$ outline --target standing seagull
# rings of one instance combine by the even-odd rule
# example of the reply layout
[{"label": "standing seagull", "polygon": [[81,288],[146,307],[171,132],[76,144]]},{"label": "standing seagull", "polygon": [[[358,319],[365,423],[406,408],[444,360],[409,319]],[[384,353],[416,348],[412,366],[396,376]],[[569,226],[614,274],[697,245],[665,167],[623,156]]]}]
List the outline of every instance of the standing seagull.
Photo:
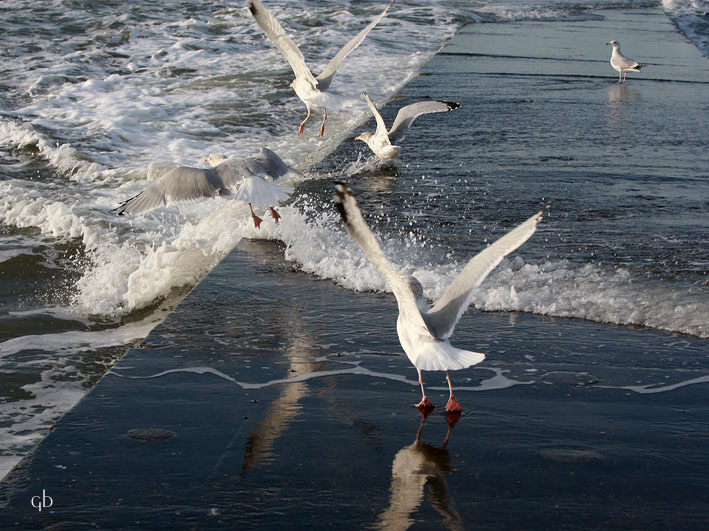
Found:
[{"label": "standing seagull", "polygon": [[618,41],[614,40],[605,43],[605,45],[609,45],[613,47],[610,63],[615,70],[619,72],[619,79],[618,84],[622,84],[626,80],[627,72],[638,72],[644,65],[637,62],[624,56],[620,51],[620,45]]},{"label": "standing seagull", "polygon": [[298,135],[302,134],[305,123],[310,119],[312,107],[322,109],[323,115],[319,136],[323,136],[325,123],[327,116],[325,92],[328,90],[336,72],[345,58],[360,45],[367,35],[380,21],[394,3],[393,0],[380,14],[341,49],[330,61],[323,72],[319,76],[314,77],[307,65],[301,52],[294,42],[290,39],[276,18],[263,6],[259,0],[248,0],[248,7],[256,22],[267,36],[285,57],[289,63],[296,77],[290,85],[307,107],[307,116],[301,123],[298,131]]},{"label": "standing seagull", "polygon": [[473,257],[449,286],[433,307],[429,307],[424,297],[421,283],[414,276],[406,276],[396,271],[384,255],[372,231],[368,228],[352,194],[344,184],[336,183],[335,204],[342,218],[346,230],[386,281],[397,299],[399,314],[397,321],[397,333],[404,351],[417,370],[422,396],[418,408],[430,408],[434,406],[426,397],[421,370],[445,370],[450,392],[445,411],[461,411],[460,405],[454,396],[449,371],[467,368],[484,360],[485,354],[462,350],[452,346],[449,340],[459,319],[471,302],[472,292],[502,260],[505,256],[519,247],[533,235],[545,209],[539,212]]},{"label": "standing seagull", "polygon": [[366,142],[375,155],[382,159],[395,159],[401,147],[392,144],[401,142],[409,128],[417,117],[424,114],[449,111],[460,107],[458,103],[446,101],[422,101],[400,108],[391,129],[387,132],[386,125],[382,117],[366,92],[362,93],[376,121],[377,125],[375,133],[365,132],[356,137],[355,141],[360,140]]}]

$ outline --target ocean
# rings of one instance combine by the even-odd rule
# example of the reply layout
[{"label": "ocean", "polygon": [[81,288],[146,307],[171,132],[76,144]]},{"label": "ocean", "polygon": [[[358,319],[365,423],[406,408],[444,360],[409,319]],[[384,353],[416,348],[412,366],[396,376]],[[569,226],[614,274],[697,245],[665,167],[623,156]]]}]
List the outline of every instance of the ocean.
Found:
[{"label": "ocean", "polygon": [[[608,164],[604,161],[584,161],[586,171],[577,172],[584,142],[598,141],[592,131],[581,131],[561,150],[549,143],[548,124],[538,124],[536,137],[523,136],[510,124],[481,119],[480,136],[447,148],[451,162],[432,173],[416,173],[416,155],[402,153],[398,168],[377,168],[363,143],[351,148],[349,161],[333,155],[343,141],[350,142],[368,116],[361,91],[365,88],[376,103],[392,99],[465,24],[516,23],[592,18],[591,9],[660,7],[701,54],[708,55],[707,2],[685,0],[664,2],[618,1],[398,2],[339,70],[331,89],[342,96],[341,108],[329,113],[324,139],[316,136],[317,111],[302,137],[295,134],[306,110],[288,86],[293,76],[286,62],[255,24],[243,2],[35,2],[7,0],[0,4],[0,28],[3,36],[0,89],[0,477],[10,470],[131,346],[135,346],[243,237],[281,241],[292,266],[352,290],[385,290],[384,283],[344,235],[331,201],[331,180],[343,178],[362,182],[363,206],[377,213],[371,220],[393,262],[409,263],[431,298],[438,295],[470,256],[469,238],[478,234],[498,235],[551,200],[550,220],[525,247],[525,252],[504,262],[476,292],[473,304],[478,310],[516,312],[659,330],[683,336],[709,339],[709,186],[706,149],[705,113],[690,124],[675,124],[672,114],[647,119],[648,145],[664,163],[646,170],[642,179],[617,178],[648,161],[623,160],[616,175],[597,170],[602,185],[594,196],[586,196],[589,173]],[[278,209],[283,218],[279,225],[267,218],[259,230],[253,227],[247,206],[224,198],[171,206],[140,216],[118,216],[112,210],[177,164],[204,167],[203,158],[212,152],[241,157],[253,156],[265,145],[304,173],[290,202]],[[319,72],[338,48],[382,10],[384,2],[270,1],[265,2],[303,51],[314,72]],[[623,137],[621,127],[608,145],[609,156],[624,156],[638,144]],[[651,132],[668,124],[675,128],[672,145],[654,145]],[[501,112],[522,113],[526,102],[500,103]],[[539,183],[545,171],[553,173],[555,193]],[[600,42],[596,59],[607,64],[610,50]],[[397,172],[415,176],[397,188]]]}]

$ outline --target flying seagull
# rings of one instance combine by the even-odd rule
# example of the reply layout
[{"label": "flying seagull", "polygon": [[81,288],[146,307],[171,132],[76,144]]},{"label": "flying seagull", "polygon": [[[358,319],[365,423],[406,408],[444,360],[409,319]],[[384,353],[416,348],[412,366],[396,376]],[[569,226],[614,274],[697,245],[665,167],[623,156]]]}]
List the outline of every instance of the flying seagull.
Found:
[{"label": "flying seagull", "polygon": [[[180,166],[171,170],[155,181],[141,193],[123,202],[116,210],[120,214],[140,214],[174,202],[196,200],[221,196],[231,196],[235,199],[249,203],[254,224],[258,228],[262,220],[253,211],[252,203],[269,206],[276,223],[280,217],[273,207],[279,201],[286,200],[292,192],[292,188],[277,184],[277,180],[290,178],[300,174],[283,162],[277,154],[267,148],[262,148],[258,156],[242,159],[227,159],[220,155],[210,155],[205,160],[216,166],[208,169]],[[266,177],[274,180],[269,181]]]},{"label": "flying seagull", "polygon": [[618,84],[622,84],[626,80],[627,72],[637,72],[645,65],[637,62],[624,56],[620,51],[620,45],[618,41],[614,40],[605,43],[605,45],[609,45],[613,47],[610,63],[615,70],[619,72],[619,79]]},{"label": "flying seagull", "polygon": [[275,17],[263,6],[259,0],[248,0],[248,7],[256,22],[266,35],[286,58],[295,75],[295,80],[291,82],[290,86],[307,107],[307,116],[301,123],[298,131],[298,135],[302,134],[306,122],[310,119],[312,107],[322,109],[323,115],[319,136],[323,136],[325,123],[327,116],[325,93],[329,88],[337,70],[345,58],[360,45],[367,35],[381,20],[394,3],[393,1],[371,22],[351,40],[333,57],[320,75],[314,77],[307,65],[300,50],[287,34]]},{"label": "flying seagull", "polygon": [[384,120],[366,92],[362,93],[376,121],[377,125],[375,133],[363,132],[354,139],[364,141],[377,156],[382,159],[395,159],[401,147],[394,145],[401,142],[409,128],[417,117],[424,114],[449,111],[460,107],[458,103],[446,101],[422,101],[401,108],[398,113],[391,128],[388,132]]},{"label": "flying seagull", "polygon": [[398,305],[397,333],[402,347],[409,359],[417,369],[423,399],[416,406],[422,408],[430,408],[434,405],[427,399],[421,370],[445,370],[450,393],[446,411],[461,411],[460,403],[454,397],[449,371],[467,368],[484,360],[485,354],[462,350],[452,346],[449,340],[458,321],[471,302],[473,289],[479,285],[506,255],[518,248],[532,236],[546,208],[536,214],[473,257],[448,287],[438,301],[430,308],[426,302],[420,282],[414,276],[407,276],[397,272],[384,255],[375,236],[366,224],[353,195],[343,183],[336,183],[335,204],[342,218],[346,231],[360,247],[368,259],[384,278],[396,297]]}]

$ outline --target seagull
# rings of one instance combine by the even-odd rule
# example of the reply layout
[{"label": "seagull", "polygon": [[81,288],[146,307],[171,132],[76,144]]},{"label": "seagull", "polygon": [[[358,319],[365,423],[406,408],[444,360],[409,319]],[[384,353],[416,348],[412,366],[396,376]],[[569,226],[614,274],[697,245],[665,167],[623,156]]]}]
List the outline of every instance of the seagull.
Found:
[{"label": "seagull", "polygon": [[458,103],[446,101],[422,101],[402,107],[397,114],[391,129],[387,132],[386,125],[382,117],[366,92],[362,93],[376,120],[377,126],[375,133],[365,132],[355,137],[355,141],[360,140],[366,142],[375,155],[382,159],[395,159],[401,147],[392,144],[401,142],[409,128],[417,117],[424,114],[449,111],[461,107]]},{"label": "seagull", "polygon": [[622,84],[626,80],[627,72],[637,72],[645,65],[637,62],[624,56],[620,51],[620,45],[618,41],[614,40],[607,42],[605,44],[613,47],[610,63],[615,70],[619,72],[619,79],[618,84]]},{"label": "seagull", "polygon": [[248,0],[248,7],[256,22],[266,35],[286,58],[295,75],[295,80],[291,82],[290,86],[307,107],[307,117],[301,122],[298,132],[298,136],[302,134],[306,122],[310,119],[312,107],[322,109],[323,115],[319,136],[323,136],[325,123],[327,116],[325,93],[329,88],[336,72],[345,58],[360,45],[367,35],[381,20],[393,4],[394,0],[371,22],[341,49],[330,61],[322,73],[315,78],[305,62],[302,52],[290,38],[277,20],[258,0]]},{"label": "seagull", "polygon": [[173,202],[195,200],[220,196],[231,196],[235,199],[248,202],[255,227],[260,228],[261,219],[253,211],[252,203],[270,206],[271,214],[277,223],[281,216],[275,210],[272,205],[289,198],[293,190],[291,187],[280,185],[266,179],[283,180],[299,175],[297,171],[291,168],[274,152],[267,148],[262,148],[258,156],[242,159],[228,159],[221,155],[211,155],[204,160],[214,166],[208,169],[180,166],[171,170],[155,181],[144,191],[132,198],[125,201],[116,209],[119,215],[128,214],[140,214]]},{"label": "seagull", "polygon": [[429,307],[424,297],[422,285],[415,277],[404,275],[396,271],[384,255],[374,235],[367,225],[350,190],[342,183],[336,183],[335,204],[342,218],[345,229],[362,250],[367,258],[383,277],[395,295],[398,305],[397,332],[402,348],[417,370],[423,399],[416,406],[422,408],[433,408],[433,404],[427,399],[421,371],[445,370],[450,393],[446,411],[461,411],[461,406],[454,396],[449,371],[463,369],[479,363],[485,359],[485,354],[457,349],[448,342],[458,321],[471,302],[473,289],[479,285],[507,254],[515,250],[531,237],[547,207],[543,209],[472,258],[433,306]]}]

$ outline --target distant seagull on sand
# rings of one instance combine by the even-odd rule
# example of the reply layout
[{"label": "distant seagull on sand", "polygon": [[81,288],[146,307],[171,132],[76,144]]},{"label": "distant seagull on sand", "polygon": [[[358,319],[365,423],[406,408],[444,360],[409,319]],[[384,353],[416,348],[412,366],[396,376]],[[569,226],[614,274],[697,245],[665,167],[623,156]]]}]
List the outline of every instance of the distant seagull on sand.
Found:
[{"label": "distant seagull on sand", "polygon": [[253,211],[252,203],[268,206],[277,223],[280,216],[273,207],[280,201],[288,199],[293,191],[291,187],[280,185],[264,177],[269,177],[275,181],[299,175],[297,171],[285,164],[275,152],[262,147],[259,156],[243,159],[228,159],[220,155],[211,155],[204,159],[215,167],[207,169],[180,166],[171,170],[155,181],[145,190],[136,196],[124,202],[116,209],[120,215],[127,214],[140,214],[174,202],[195,200],[220,196],[232,196],[249,204],[254,224],[258,229],[262,220]]},{"label": "distant seagull on sand", "polygon": [[505,256],[519,247],[533,235],[545,209],[536,214],[472,258],[431,309],[425,300],[422,286],[416,278],[398,273],[384,255],[375,236],[366,224],[353,195],[343,183],[336,183],[335,204],[340,213],[346,230],[386,281],[397,299],[399,314],[397,322],[397,333],[404,351],[417,370],[423,399],[416,405],[420,408],[430,408],[434,405],[426,398],[421,370],[445,370],[450,392],[450,396],[446,407],[446,411],[461,411],[460,405],[454,396],[449,371],[467,368],[484,360],[485,354],[462,350],[451,346],[449,339],[458,321],[471,302],[472,292],[502,260]]},{"label": "distant seagull on sand", "polygon": [[619,79],[618,84],[622,84],[626,80],[627,72],[637,72],[645,65],[637,62],[624,56],[620,51],[620,45],[618,41],[614,40],[605,43],[605,45],[609,45],[613,47],[610,63],[615,70],[619,72]]},{"label": "distant seagull on sand", "polygon": [[364,141],[377,156],[382,159],[395,159],[401,147],[392,144],[401,142],[409,128],[417,117],[424,114],[450,111],[459,107],[458,103],[446,101],[422,101],[401,108],[397,114],[391,129],[387,132],[386,125],[382,117],[366,92],[362,93],[376,121],[377,125],[375,133],[363,132],[354,139]]},{"label": "distant seagull on sand", "polygon": [[326,108],[328,101],[325,93],[329,88],[336,72],[345,58],[360,45],[367,35],[381,20],[394,3],[394,0],[377,17],[342,48],[330,61],[323,72],[315,78],[304,61],[304,56],[294,42],[290,39],[274,16],[263,6],[259,0],[248,0],[248,7],[256,22],[267,36],[284,56],[289,63],[295,75],[295,79],[290,85],[307,107],[307,116],[300,125],[298,135],[302,134],[305,123],[310,119],[312,107],[322,109],[323,115],[319,136],[323,136],[327,112]]}]

